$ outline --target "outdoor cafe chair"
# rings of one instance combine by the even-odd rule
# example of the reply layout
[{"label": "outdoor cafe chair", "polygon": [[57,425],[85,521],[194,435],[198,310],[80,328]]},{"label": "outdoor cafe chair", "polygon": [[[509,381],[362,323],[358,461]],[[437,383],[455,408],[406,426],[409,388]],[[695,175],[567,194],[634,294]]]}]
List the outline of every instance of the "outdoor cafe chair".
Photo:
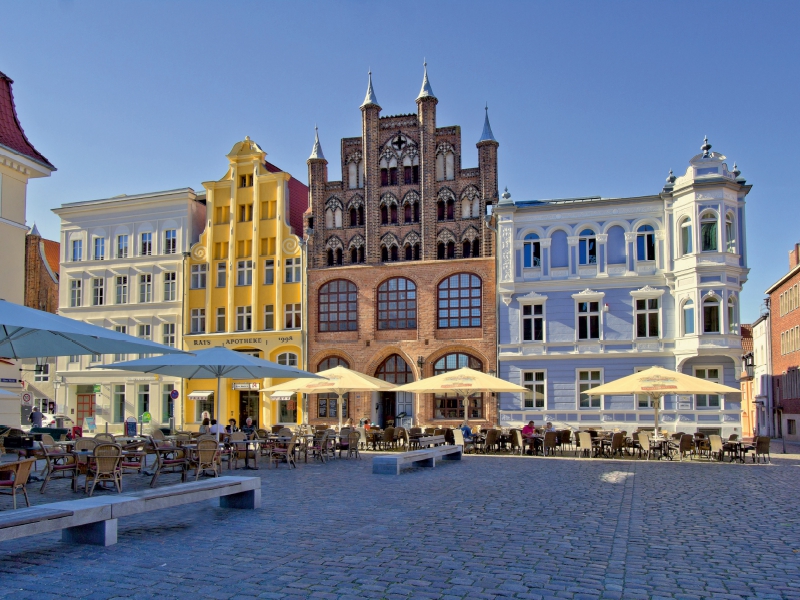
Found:
[{"label": "outdoor cafe chair", "polygon": [[401,427],[397,428],[395,437],[397,446],[400,446],[403,451],[408,451],[410,448],[410,438],[406,429]]},{"label": "outdoor cafe chair", "polygon": [[55,439],[49,434],[41,434],[41,443],[49,447],[55,447],[56,443]]},{"label": "outdoor cafe chair", "polygon": [[679,449],[680,461],[688,454],[690,459],[690,461],[695,450],[694,437],[690,434],[685,434],[681,436],[679,444]]},{"label": "outdoor cafe chair", "polygon": [[381,449],[385,450],[395,445],[395,437],[394,439],[395,427],[387,427],[383,433],[383,437],[381,441]]},{"label": "outdoor cafe chair", "polygon": [[718,435],[710,435],[708,439],[710,448],[709,453],[709,459],[715,459],[719,461],[723,461],[724,449],[721,437]]},{"label": "outdoor cafe chair", "polygon": [[483,450],[484,454],[487,454],[491,451],[495,451],[498,443],[498,436],[499,432],[495,429],[492,429],[487,432],[485,440],[484,439]]},{"label": "outdoor cafe chair", "polygon": [[73,491],[77,491],[77,475],[78,471],[76,458],[72,454],[54,447],[50,447],[41,442],[41,446],[46,462],[46,474],[41,488],[39,493],[44,493],[49,481],[55,476],[62,478],[72,478],[72,483]]},{"label": "outdoor cafe chair", "polygon": [[423,432],[422,428],[418,427],[413,427],[409,429],[409,434],[412,435],[419,435],[423,433]]},{"label": "outdoor cafe chair", "polygon": [[648,461],[650,459],[651,453],[650,433],[646,430],[642,430],[636,434],[638,438],[639,448],[639,457],[641,458],[643,454]]},{"label": "outdoor cafe chair", "polygon": [[436,430],[435,428],[425,428],[425,434],[428,435],[434,435]]},{"label": "outdoor cafe chair", "polygon": [[611,442],[610,451],[610,456],[613,457],[617,455],[623,456],[625,449],[625,434],[622,432],[618,432],[613,434]]},{"label": "outdoor cafe chair", "polygon": [[560,447],[562,454],[566,448],[573,449],[573,443],[572,432],[568,429],[563,429],[559,434]]},{"label": "outdoor cafe chair", "polygon": [[289,468],[293,467],[297,469],[294,453],[297,436],[293,434],[289,443],[286,448],[273,447],[270,449],[269,464],[275,463],[275,466],[277,470],[279,462],[286,462]]},{"label": "outdoor cafe chair", "polygon": [[348,427],[344,427],[340,430],[339,437],[339,442],[335,442],[335,450],[339,450],[339,456],[340,458],[343,452],[347,452],[349,445],[349,435],[353,428]]},{"label": "outdoor cafe chair", "polygon": [[759,436],[754,439],[754,444],[747,449],[754,449],[753,460],[754,463],[759,462],[771,462],[770,451],[770,438],[767,436]]},{"label": "outdoor cafe chair", "polygon": [[109,443],[116,443],[116,439],[114,435],[109,433],[98,433],[94,436],[94,440],[98,443],[104,442]]},{"label": "outdoor cafe chair", "polygon": [[360,433],[355,430],[351,430],[348,436],[347,456],[348,460],[351,456],[360,459],[359,448]]},{"label": "outdoor cafe chair", "polygon": [[579,449],[582,456],[587,457],[592,457],[592,437],[588,431],[582,431],[577,433],[578,440],[578,444],[577,449]]},{"label": "outdoor cafe chair", "polygon": [[133,442],[126,445],[122,446],[123,454],[120,465],[122,472],[132,471],[137,473],[141,473],[145,465],[145,460],[148,454],[147,449],[149,443],[143,440],[137,442]]},{"label": "outdoor cafe chair", "polygon": [[285,427],[283,427],[278,431],[278,435],[281,437],[290,437],[293,435],[293,431],[289,428]]},{"label": "outdoor cafe chair", "polygon": [[151,437],[156,440],[162,441],[166,439],[164,433],[158,428],[154,428],[151,432]]},{"label": "outdoor cafe chair", "polygon": [[554,455],[557,448],[558,437],[556,432],[552,431],[545,433],[544,439],[543,450],[544,456]]},{"label": "outdoor cafe chair", "polygon": [[512,429],[510,432],[510,449],[512,454],[517,454],[522,455],[524,447],[521,430],[517,429]]},{"label": "outdoor cafe chair", "polygon": [[[114,483],[118,493],[122,492],[122,486],[120,464],[122,449],[120,445],[109,443],[100,443],[95,446],[93,453],[93,458],[89,461],[85,481],[85,491],[91,497],[98,482],[110,481]],[[89,485],[91,480],[91,489]]]},{"label": "outdoor cafe chair", "polygon": [[0,479],[0,494],[8,495],[12,495],[13,509],[17,508],[16,496],[17,490],[22,491],[27,506],[30,507],[26,486],[31,472],[35,465],[36,460],[33,458],[9,463],[0,464],[0,473],[4,472],[9,475],[7,479]]},{"label": "outdoor cafe chair", "polygon": [[199,478],[200,474],[210,470],[216,478],[220,475],[221,467],[221,460],[219,443],[214,439],[200,439],[197,444],[197,448],[193,457],[189,459],[189,463],[188,468],[195,468],[196,482]]},{"label": "outdoor cafe chair", "polygon": [[306,461],[307,463],[309,454],[311,455],[312,459],[320,459],[323,463],[327,460],[326,452],[326,448],[328,433],[327,429],[323,431],[315,433],[312,441],[306,446]]},{"label": "outdoor cafe chair", "polygon": [[187,474],[188,460],[186,456],[186,451],[177,446],[162,444],[158,444],[151,436],[150,442],[154,449],[156,456],[156,461],[155,466],[150,484],[150,487],[154,487],[161,474],[169,472],[173,473],[177,472],[181,473],[181,481],[185,483]]}]

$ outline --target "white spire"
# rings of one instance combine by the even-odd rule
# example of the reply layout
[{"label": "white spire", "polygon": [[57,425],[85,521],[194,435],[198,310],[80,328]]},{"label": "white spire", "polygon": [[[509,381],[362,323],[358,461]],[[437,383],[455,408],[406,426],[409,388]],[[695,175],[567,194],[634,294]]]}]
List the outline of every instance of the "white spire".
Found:
[{"label": "white spire", "polygon": [[490,141],[496,141],[493,135],[490,125],[488,115],[488,102],[485,107],[485,120],[483,130],[479,142]]},{"label": "white spire", "polygon": [[34,221],[34,223],[28,233],[30,235],[38,236],[41,237],[41,235],[38,229]]},{"label": "white spire", "polygon": [[321,146],[318,135],[318,129],[315,124],[315,140],[311,155],[310,155],[309,159],[324,159],[323,150],[322,152]]},{"label": "white spire", "polygon": [[424,69],[424,76],[422,85],[421,90],[419,94],[417,99],[429,97],[431,98],[435,98],[433,91],[428,78],[427,71],[427,63],[425,62],[423,63]]},{"label": "white spire", "polygon": [[379,106],[373,87],[371,77],[371,68],[368,74],[368,89],[366,94],[365,99],[361,106],[362,107],[372,105]]}]

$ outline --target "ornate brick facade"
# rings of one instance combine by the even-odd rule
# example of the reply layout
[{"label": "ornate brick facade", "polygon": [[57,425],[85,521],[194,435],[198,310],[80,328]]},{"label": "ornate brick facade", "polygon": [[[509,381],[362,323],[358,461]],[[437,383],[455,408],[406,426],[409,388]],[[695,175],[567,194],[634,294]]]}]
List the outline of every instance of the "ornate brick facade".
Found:
[{"label": "ornate brick facade", "polygon": [[[373,376],[388,378],[385,360],[398,356],[407,381],[419,378],[433,376],[436,363],[448,354],[462,354],[479,360],[483,371],[496,371],[495,265],[492,230],[483,219],[488,207],[498,202],[497,143],[492,136],[487,117],[478,148],[479,168],[462,168],[460,126],[436,127],[436,100],[426,74],[414,114],[381,117],[371,78],[362,110],[362,137],[341,139],[342,181],[327,181],[327,164],[317,139],[309,161],[309,210],[305,213],[309,242],[308,265],[308,364],[310,371],[332,366],[327,359],[337,357],[352,368]],[[429,395],[409,401],[389,395],[354,394],[347,417],[357,420],[367,416],[383,425],[398,412],[413,412],[414,423],[455,424],[463,420],[457,406]],[[495,422],[494,400],[487,395],[478,413],[472,405],[471,421]],[[349,281],[335,317],[329,282]],[[310,422],[336,422],[332,414],[321,412],[316,398],[311,398],[309,409]],[[472,289],[439,289],[454,274],[469,274],[459,279]],[[459,300],[442,300],[453,307],[453,318],[437,311],[439,294],[447,294]]]},{"label": "ornate brick facade", "polygon": [[25,306],[53,313],[57,312],[58,302],[59,250],[60,246],[58,242],[43,239],[34,225],[31,231],[26,235],[25,258]]}]

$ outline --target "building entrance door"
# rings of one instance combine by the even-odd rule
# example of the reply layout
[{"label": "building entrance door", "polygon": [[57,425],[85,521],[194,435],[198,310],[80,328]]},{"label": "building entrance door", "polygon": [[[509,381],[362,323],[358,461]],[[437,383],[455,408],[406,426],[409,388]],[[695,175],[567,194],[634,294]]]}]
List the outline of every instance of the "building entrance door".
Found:
[{"label": "building entrance door", "polygon": [[259,392],[251,390],[244,390],[239,392],[240,396],[239,427],[244,426],[247,416],[252,417],[254,425],[259,425]]},{"label": "building entrance door", "polygon": [[77,394],[77,425],[81,427],[83,426],[83,421],[85,417],[90,417],[94,416],[95,400],[95,394]]},{"label": "building entrance door", "polygon": [[381,427],[393,426],[396,414],[395,410],[396,406],[396,392],[381,392],[381,405],[382,409],[381,413],[382,419]]}]

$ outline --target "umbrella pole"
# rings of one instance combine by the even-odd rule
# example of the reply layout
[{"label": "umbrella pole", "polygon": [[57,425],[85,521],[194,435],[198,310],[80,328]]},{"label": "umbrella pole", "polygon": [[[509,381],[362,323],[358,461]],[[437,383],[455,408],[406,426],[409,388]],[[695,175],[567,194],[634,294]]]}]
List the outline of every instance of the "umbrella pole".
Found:
[{"label": "umbrella pole", "polygon": [[654,430],[654,436],[658,435],[659,418],[660,396],[655,395],[650,395],[653,402],[655,415],[654,422],[655,423]]},{"label": "umbrella pole", "polygon": [[219,425],[220,423],[220,406],[221,402],[220,393],[220,379],[218,376],[217,381],[217,386],[216,395],[217,393],[216,402],[216,414],[217,426],[216,437],[218,443],[220,439]]},{"label": "umbrella pole", "polygon": [[341,433],[342,423],[342,412],[343,398],[343,394],[339,393],[337,398],[338,406],[337,415],[338,413],[338,420],[339,430]]}]

